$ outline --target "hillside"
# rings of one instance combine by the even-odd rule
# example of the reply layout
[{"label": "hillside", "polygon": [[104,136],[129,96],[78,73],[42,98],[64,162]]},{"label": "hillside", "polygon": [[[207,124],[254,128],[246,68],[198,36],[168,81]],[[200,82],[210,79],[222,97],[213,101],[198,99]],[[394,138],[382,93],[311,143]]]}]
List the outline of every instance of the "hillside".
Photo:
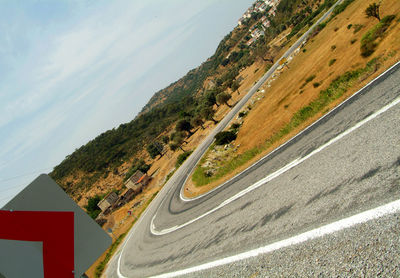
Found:
[{"label": "hillside", "polygon": [[[269,15],[270,10],[252,13],[250,18],[237,27],[221,41],[216,50],[215,54],[197,68],[190,71],[182,78],[155,94],[135,119],[99,136],[72,154],[51,173],[70,195],[83,207],[98,194],[100,198],[114,189],[120,194],[125,189],[124,180],[137,169],[143,168],[152,179],[132,200],[102,216],[105,222],[104,229],[112,228],[116,239],[121,240],[136,219],[183,161],[211,131],[215,126],[269,68],[274,60],[282,54],[334,1],[282,1],[274,8],[275,16]],[[236,124],[237,139],[226,150],[227,156],[218,160],[228,162],[239,157],[245,157],[245,161],[236,168],[205,186],[191,185],[188,189],[193,195],[206,191],[249,165],[260,157],[298,132],[379,73],[397,58],[400,42],[393,34],[398,33],[398,16],[394,20],[387,36],[380,38],[381,43],[373,55],[365,58],[360,55],[361,41],[367,31],[378,22],[364,16],[363,10],[367,4],[361,0],[345,0],[328,23],[320,25],[306,44],[293,55],[286,66],[282,66],[251,100]],[[333,82],[352,70],[359,70],[360,75],[346,88],[345,92],[315,112],[307,114],[308,108]],[[398,5],[392,0],[385,0],[382,6],[382,14],[398,13]],[[109,256],[104,255],[93,267],[90,273],[97,277]],[[247,45],[255,28],[263,29],[265,34]],[[300,113],[302,118],[295,126],[285,129],[292,118]],[[268,19],[269,27],[261,27],[263,16]],[[221,168],[221,164],[213,168]]]},{"label": "hillside", "polygon": [[[230,147],[236,152],[232,153],[218,149],[218,146],[212,146],[195,171],[185,191],[189,196],[195,196],[205,192],[231,178],[280,145],[297,134],[320,117],[325,114],[400,59],[400,2],[391,0],[382,1],[380,11],[381,21],[370,17],[366,17],[365,12],[371,2],[356,0],[352,1],[348,0],[343,2],[330,19],[320,25],[306,43],[291,56],[288,64],[275,73],[273,77],[266,82],[254,99],[250,101],[249,106],[252,110],[244,109],[245,116],[237,121],[237,137]],[[367,45],[370,40],[374,42]]]},{"label": "hillside", "polygon": [[[152,165],[155,161],[146,151],[147,146],[156,144],[164,152],[170,149],[179,152],[181,145],[186,143],[185,138],[190,137],[192,131],[207,123],[215,123],[215,117],[219,117],[224,109],[221,104],[228,103],[236,91],[240,92],[240,88],[246,80],[241,73],[256,63],[262,62],[265,68],[257,73],[262,74],[281,49],[286,47],[286,43],[277,43],[272,47],[268,44],[275,39],[277,35],[286,30],[294,30],[295,26],[311,24],[319,14],[332,5],[333,1],[318,1],[282,0],[270,13],[272,6],[264,11],[255,10],[251,12],[251,16],[243,21],[242,25],[238,26],[221,41],[214,54],[197,68],[190,71],[182,78],[154,95],[138,116],[130,122],[121,125],[100,135],[65,158],[50,174],[74,199],[78,201],[84,198],[80,205],[86,204],[88,198],[94,194],[100,193],[104,194],[116,188],[120,190],[123,186],[123,181],[128,170],[141,159],[145,160],[147,164]],[[189,122],[189,130],[182,129],[174,131],[174,126],[180,119]],[[264,35],[252,40],[252,39],[250,29],[263,31]],[[266,20],[270,23],[268,29],[261,25],[261,20]]]}]

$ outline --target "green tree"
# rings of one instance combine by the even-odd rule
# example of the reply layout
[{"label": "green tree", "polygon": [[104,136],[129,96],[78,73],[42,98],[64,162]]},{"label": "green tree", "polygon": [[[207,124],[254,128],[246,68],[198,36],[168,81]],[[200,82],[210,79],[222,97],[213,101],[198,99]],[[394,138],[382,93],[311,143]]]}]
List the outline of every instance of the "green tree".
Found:
[{"label": "green tree", "polygon": [[236,139],[236,135],[235,132],[231,131],[224,131],[217,133],[215,136],[215,144],[218,145],[223,145],[227,144]]},{"label": "green tree", "polygon": [[89,197],[88,203],[85,207],[86,210],[88,214],[92,219],[96,219],[97,217],[101,212],[101,210],[97,205],[101,200],[102,198],[98,195],[95,196],[90,198]]},{"label": "green tree", "polygon": [[219,106],[219,105],[216,100],[216,91],[214,90],[209,90],[211,91],[207,91],[204,96],[205,102],[207,105],[212,106],[215,104],[215,105]]},{"label": "green tree", "polygon": [[225,86],[231,88],[233,84],[233,79],[228,79],[224,84]]},{"label": "green tree", "polygon": [[229,107],[230,107],[232,106],[228,104],[228,102],[231,98],[231,95],[223,92],[221,93],[219,93],[216,97],[218,103],[221,104],[225,104]]},{"label": "green tree", "polygon": [[180,147],[180,145],[174,142],[173,142],[169,144],[170,149],[174,152]]},{"label": "green tree", "polygon": [[176,125],[176,129],[179,133],[179,131],[184,131],[188,132],[189,138],[193,133],[192,134],[191,130],[193,127],[189,121],[185,119],[181,119],[183,120],[179,120]]},{"label": "green tree", "polygon": [[379,10],[380,6],[380,3],[375,3],[375,2],[371,4],[366,8],[365,13],[367,17],[374,17],[378,19],[379,22],[380,20],[380,14]]},{"label": "green tree", "polygon": [[170,138],[168,136],[164,135],[164,137],[163,135],[161,139],[164,144],[168,144],[170,140]]},{"label": "green tree", "polygon": [[196,116],[193,118],[192,118],[191,122],[192,126],[196,127],[200,126],[203,130],[204,129],[204,125],[203,127],[204,122],[202,118],[198,115]]},{"label": "green tree", "polygon": [[203,106],[200,111],[201,115],[204,119],[213,121],[215,123],[213,124],[219,123],[213,117],[215,113],[215,111],[211,108],[213,107],[207,106]]},{"label": "green tree", "polygon": [[238,90],[240,86],[240,84],[238,80],[234,80],[232,84],[232,87],[231,88],[233,92],[237,91],[239,95],[240,93]]},{"label": "green tree", "polygon": [[187,158],[188,157],[189,157],[192,152],[193,151],[187,151],[183,153],[178,156],[177,159],[175,166],[175,167],[179,167]]},{"label": "green tree", "polygon": [[149,144],[147,147],[147,151],[152,159],[156,158],[158,154],[161,158],[162,156],[162,149],[160,147],[161,144],[157,142],[156,142]]},{"label": "green tree", "polygon": [[171,135],[171,141],[172,141],[169,146],[172,151],[176,151],[178,148],[182,150],[182,151],[186,151],[182,148],[183,143],[186,143],[184,134],[182,133],[184,132],[176,132],[172,134]]}]

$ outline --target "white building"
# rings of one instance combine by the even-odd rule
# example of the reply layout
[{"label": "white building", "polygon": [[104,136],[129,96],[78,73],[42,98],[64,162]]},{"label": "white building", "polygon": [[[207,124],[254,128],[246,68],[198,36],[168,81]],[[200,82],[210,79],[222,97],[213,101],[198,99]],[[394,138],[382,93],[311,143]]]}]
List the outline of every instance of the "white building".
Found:
[{"label": "white building", "polygon": [[251,34],[252,37],[256,39],[258,39],[260,37],[265,35],[264,31],[259,29],[255,29]]}]

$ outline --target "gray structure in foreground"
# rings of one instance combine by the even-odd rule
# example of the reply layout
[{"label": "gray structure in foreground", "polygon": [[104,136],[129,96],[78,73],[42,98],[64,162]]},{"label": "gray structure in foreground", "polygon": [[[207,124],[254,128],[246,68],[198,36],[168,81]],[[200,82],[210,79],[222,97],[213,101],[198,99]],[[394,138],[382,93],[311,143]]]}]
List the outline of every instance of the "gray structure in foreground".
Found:
[{"label": "gray structure in foreground", "polygon": [[42,250],[43,246],[43,242],[35,242],[12,240],[6,240],[0,239],[0,278],[40,277],[44,277],[43,262]]},{"label": "gray structure in foreground", "polygon": [[[37,178],[1,209],[7,210],[22,211],[74,211],[74,239],[75,277],[77,278],[81,276],[95,261],[111,244],[112,240],[101,227],[82,210],[48,175],[42,174]],[[21,260],[16,261],[9,257],[6,262],[16,268],[21,267]],[[0,258],[15,248],[11,248],[3,249],[0,244]],[[27,277],[29,276],[18,276],[21,277]],[[29,277],[37,277],[30,275]],[[60,238],[60,241],[64,239]]]}]

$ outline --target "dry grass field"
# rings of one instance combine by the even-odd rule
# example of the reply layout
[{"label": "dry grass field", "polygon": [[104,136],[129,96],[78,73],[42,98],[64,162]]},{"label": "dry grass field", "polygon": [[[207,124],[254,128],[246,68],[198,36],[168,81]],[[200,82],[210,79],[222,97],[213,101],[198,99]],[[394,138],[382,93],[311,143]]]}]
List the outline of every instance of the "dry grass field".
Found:
[{"label": "dry grass field", "polygon": [[[266,154],[295,135],[351,95],[400,59],[400,1],[394,0],[383,0],[381,7],[381,17],[388,15],[397,15],[383,37],[379,40],[379,44],[373,54],[369,57],[365,58],[361,56],[360,43],[364,34],[378,23],[378,19],[366,17],[364,12],[367,6],[374,1],[357,0],[348,6],[346,10],[330,21],[322,31],[314,37],[310,38],[306,45],[291,62],[288,69],[284,69],[276,80],[271,83],[271,87],[264,86],[265,97],[259,101],[246,117],[234,143],[238,147],[238,154],[245,155],[252,157],[219,179],[207,185],[197,186],[192,182],[187,183],[185,193],[189,196],[195,196],[205,192],[227,180],[246,168]],[[340,97],[332,101],[322,110],[308,118],[282,136],[277,136],[291,121],[297,112],[318,98],[321,90],[327,89],[334,80],[347,72],[365,68],[367,63],[377,57],[373,70],[367,71],[347,84],[348,88]],[[271,143],[271,138],[275,138]]]}]

